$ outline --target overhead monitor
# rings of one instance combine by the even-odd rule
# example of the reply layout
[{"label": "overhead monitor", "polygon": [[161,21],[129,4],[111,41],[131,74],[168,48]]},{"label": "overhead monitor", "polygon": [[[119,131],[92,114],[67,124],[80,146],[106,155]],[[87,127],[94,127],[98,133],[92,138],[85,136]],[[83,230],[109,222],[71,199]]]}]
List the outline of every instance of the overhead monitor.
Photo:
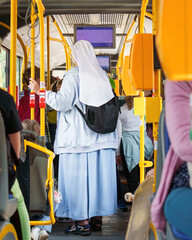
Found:
[{"label": "overhead monitor", "polygon": [[74,29],[74,41],[76,42],[80,40],[86,40],[90,42],[93,46],[95,48],[115,48],[115,26],[113,25],[76,25]]},{"label": "overhead monitor", "polygon": [[102,69],[107,71],[108,73],[110,70],[110,56],[106,55],[98,55],[96,56],[100,66],[101,66]]}]

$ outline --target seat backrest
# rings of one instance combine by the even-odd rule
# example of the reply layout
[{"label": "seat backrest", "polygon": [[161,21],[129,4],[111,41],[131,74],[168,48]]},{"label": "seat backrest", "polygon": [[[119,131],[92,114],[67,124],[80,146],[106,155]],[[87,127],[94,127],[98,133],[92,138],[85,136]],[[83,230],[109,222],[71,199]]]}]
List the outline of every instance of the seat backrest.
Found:
[{"label": "seat backrest", "polygon": [[159,122],[158,135],[157,158],[156,175],[156,189],[157,191],[160,181],[161,175],[164,162],[166,153],[165,144],[165,114],[164,109],[163,109],[160,116]]},{"label": "seat backrest", "polygon": [[48,155],[38,150],[29,147],[30,167],[30,210],[33,211],[37,210],[41,211],[45,211],[47,197],[45,184],[47,177],[47,169]]},{"label": "seat backrest", "polygon": [[7,155],[6,148],[7,150],[6,144],[6,140],[5,133],[3,117],[0,111],[0,131],[1,135],[0,140],[0,220],[2,220],[7,219],[6,208],[7,210],[8,196],[8,178]]}]

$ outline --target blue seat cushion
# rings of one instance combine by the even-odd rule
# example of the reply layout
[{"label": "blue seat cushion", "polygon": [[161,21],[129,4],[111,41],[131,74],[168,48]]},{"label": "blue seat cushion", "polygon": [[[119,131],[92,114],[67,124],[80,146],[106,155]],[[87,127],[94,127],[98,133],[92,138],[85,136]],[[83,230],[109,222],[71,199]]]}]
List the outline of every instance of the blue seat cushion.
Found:
[{"label": "blue seat cushion", "polygon": [[173,226],[171,226],[172,231],[174,235],[174,236],[182,240],[192,240],[192,238],[190,237],[189,237],[178,230]]}]

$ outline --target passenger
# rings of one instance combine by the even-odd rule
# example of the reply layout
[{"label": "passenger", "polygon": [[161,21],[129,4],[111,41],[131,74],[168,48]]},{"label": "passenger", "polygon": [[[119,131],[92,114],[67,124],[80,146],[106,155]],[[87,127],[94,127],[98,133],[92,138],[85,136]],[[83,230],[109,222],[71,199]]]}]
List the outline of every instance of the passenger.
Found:
[{"label": "passenger", "polygon": [[189,174],[187,166],[191,165],[192,159],[192,146],[190,142],[190,95],[192,91],[192,81],[188,82],[175,82],[167,81],[165,85],[165,115],[167,128],[171,144],[164,163],[160,184],[155,197],[152,203],[151,212],[152,220],[156,228],[157,229],[165,232],[165,227],[166,219],[176,231],[183,233],[192,238],[192,210],[191,206],[192,198],[192,186],[189,186]]},{"label": "passenger", "polygon": [[[60,91],[56,93],[50,91],[46,91],[46,102],[53,108],[58,111],[57,127],[54,148],[56,154],[59,154],[59,190],[62,194],[63,198],[56,213],[57,217],[68,217],[77,221],[74,224],[65,230],[65,234],[77,234],[85,236],[90,235],[91,231],[89,223],[90,218],[93,228],[96,226],[98,230],[101,230],[102,220],[102,216],[116,213],[117,209],[116,169],[115,156],[115,150],[117,146],[117,139],[116,132],[101,134],[94,132],[88,127],[75,105],[82,109],[85,109],[85,104],[96,106],[100,106],[113,98],[113,95],[109,80],[105,73],[100,67],[96,58],[92,45],[88,41],[81,40],[75,44],[72,50],[72,55],[78,66],[70,69],[64,76],[63,82]],[[32,80],[29,87],[39,95],[39,87],[38,83]]]},{"label": "passenger", "polygon": [[[123,138],[122,139],[122,153],[120,156],[120,146],[118,149],[116,158],[118,162],[123,156],[125,161],[124,167],[125,169],[125,176],[127,180],[128,186],[128,191],[132,193],[134,193],[134,192],[138,186],[140,181],[139,165],[140,157],[140,116],[138,115],[134,115],[133,98],[132,96],[128,96],[125,98],[126,102],[121,108],[121,110],[119,115],[118,126],[118,131],[119,139]],[[147,135],[146,130],[145,133],[145,158],[149,160],[153,153],[153,145],[151,140]],[[146,128],[146,123],[145,125],[145,130]]]},{"label": "passenger", "polygon": [[[19,114],[21,121],[26,120],[24,119],[29,119],[31,118],[30,105],[30,92],[27,87],[29,84],[29,79],[31,76],[31,68],[27,68],[29,69],[26,69],[23,75],[23,77],[22,81],[25,87],[24,88],[24,95],[19,101]],[[35,119],[39,124],[40,122],[40,117],[39,100],[39,96],[35,94]],[[35,67],[35,78],[39,83],[40,79],[40,69],[37,67]]]},{"label": "passenger", "polygon": [[4,91],[0,89],[0,108],[4,120],[6,137],[7,139],[7,151],[8,163],[9,185],[9,193],[13,195],[14,197],[18,199],[18,205],[17,210],[11,218],[10,221],[14,226],[18,235],[18,239],[29,240],[30,238],[30,229],[29,218],[22,194],[16,177],[16,173],[14,169],[14,161],[15,157],[19,160],[20,146],[20,132],[22,127],[17,110],[15,103],[11,95]]}]

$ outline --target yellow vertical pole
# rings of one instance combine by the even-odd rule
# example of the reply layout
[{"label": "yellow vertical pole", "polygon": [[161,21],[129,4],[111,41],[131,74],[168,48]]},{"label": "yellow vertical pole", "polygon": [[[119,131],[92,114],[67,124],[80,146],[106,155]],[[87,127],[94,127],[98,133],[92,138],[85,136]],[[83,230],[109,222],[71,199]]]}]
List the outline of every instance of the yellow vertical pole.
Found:
[{"label": "yellow vertical pole", "polygon": [[[143,163],[145,159],[144,158],[144,144],[145,144],[144,140],[145,128],[144,130],[145,122],[144,115],[140,115],[140,160],[139,164],[140,170],[140,183],[142,183],[144,181],[145,177],[145,168]],[[144,33],[144,24],[146,9],[148,2],[148,0],[143,0],[142,2],[140,18],[139,31],[140,33]],[[142,91],[140,91],[140,97],[144,99],[143,100],[144,102],[145,103],[144,92]],[[144,109],[145,108],[145,104],[144,105]]]},{"label": "yellow vertical pole", "polygon": [[50,27],[49,20],[49,16],[47,16],[47,90],[50,90]]},{"label": "yellow vertical pole", "polygon": [[[154,145],[154,174],[155,172],[154,177],[153,192],[157,191],[156,190],[156,173],[157,157],[157,152],[158,148],[157,150],[158,133],[158,128],[159,124],[158,122],[154,122],[153,125],[153,129]],[[155,87],[154,96],[160,98],[161,96],[161,70],[156,70],[155,73]],[[162,103],[161,106],[162,108]],[[160,110],[161,112],[161,109]]]},{"label": "yellow vertical pole", "polygon": [[67,51],[68,55],[67,53],[68,63],[68,71],[71,67],[71,60],[70,55]]},{"label": "yellow vertical pole", "polygon": [[[38,9],[38,13],[40,25],[40,67],[41,65],[40,72],[40,136],[45,136],[45,88],[44,69],[44,21],[43,17],[44,7],[41,1],[42,0],[35,0],[37,4]],[[41,143],[44,145],[45,143],[46,142]],[[43,137],[42,140],[43,142]]]},{"label": "yellow vertical pole", "polygon": [[10,57],[10,93],[13,97],[16,102],[16,50],[17,44],[16,46],[17,34],[17,1],[15,0],[11,0],[11,18],[10,20],[11,24],[10,29],[11,27],[11,40]]},{"label": "yellow vertical pole", "polygon": [[[157,156],[157,150],[158,132],[158,125],[159,127],[158,121],[157,123],[153,123],[153,128],[154,146],[154,177],[153,192],[157,191],[156,190],[156,174]],[[155,84],[154,97],[161,97],[161,70],[155,70]],[[157,14],[156,13],[157,9],[156,8],[156,0],[154,0],[152,1],[153,15],[153,35],[156,35],[156,18]],[[162,103],[161,106],[162,108]]]},{"label": "yellow vertical pole", "polygon": [[[36,1],[32,0],[31,7],[31,78],[34,79],[35,79],[35,22],[37,15],[36,17],[35,10],[35,2]],[[34,120],[35,118],[35,104],[34,107],[31,107],[31,119]],[[31,95],[32,93],[34,97],[34,102],[35,100],[35,96],[33,91],[31,91]]]},{"label": "yellow vertical pole", "polygon": [[66,71],[70,70],[69,69],[68,62],[68,54],[65,44],[64,47],[65,51],[66,65]]},{"label": "yellow vertical pole", "polygon": [[142,3],[141,9],[140,20],[139,31],[140,33],[144,33],[144,23],[146,12],[146,10],[148,3],[149,0],[143,0]]},{"label": "yellow vertical pole", "polygon": [[[140,160],[139,164],[140,168],[140,183],[142,183],[144,181],[145,177],[145,170],[144,165],[143,163],[145,159],[143,158],[145,157],[144,154],[144,138],[145,128],[144,130],[145,123],[144,114],[143,114],[141,115],[140,116]],[[144,99],[145,102],[144,94],[144,91],[140,91],[140,97]],[[144,107],[145,109],[145,105],[144,103]]]}]

